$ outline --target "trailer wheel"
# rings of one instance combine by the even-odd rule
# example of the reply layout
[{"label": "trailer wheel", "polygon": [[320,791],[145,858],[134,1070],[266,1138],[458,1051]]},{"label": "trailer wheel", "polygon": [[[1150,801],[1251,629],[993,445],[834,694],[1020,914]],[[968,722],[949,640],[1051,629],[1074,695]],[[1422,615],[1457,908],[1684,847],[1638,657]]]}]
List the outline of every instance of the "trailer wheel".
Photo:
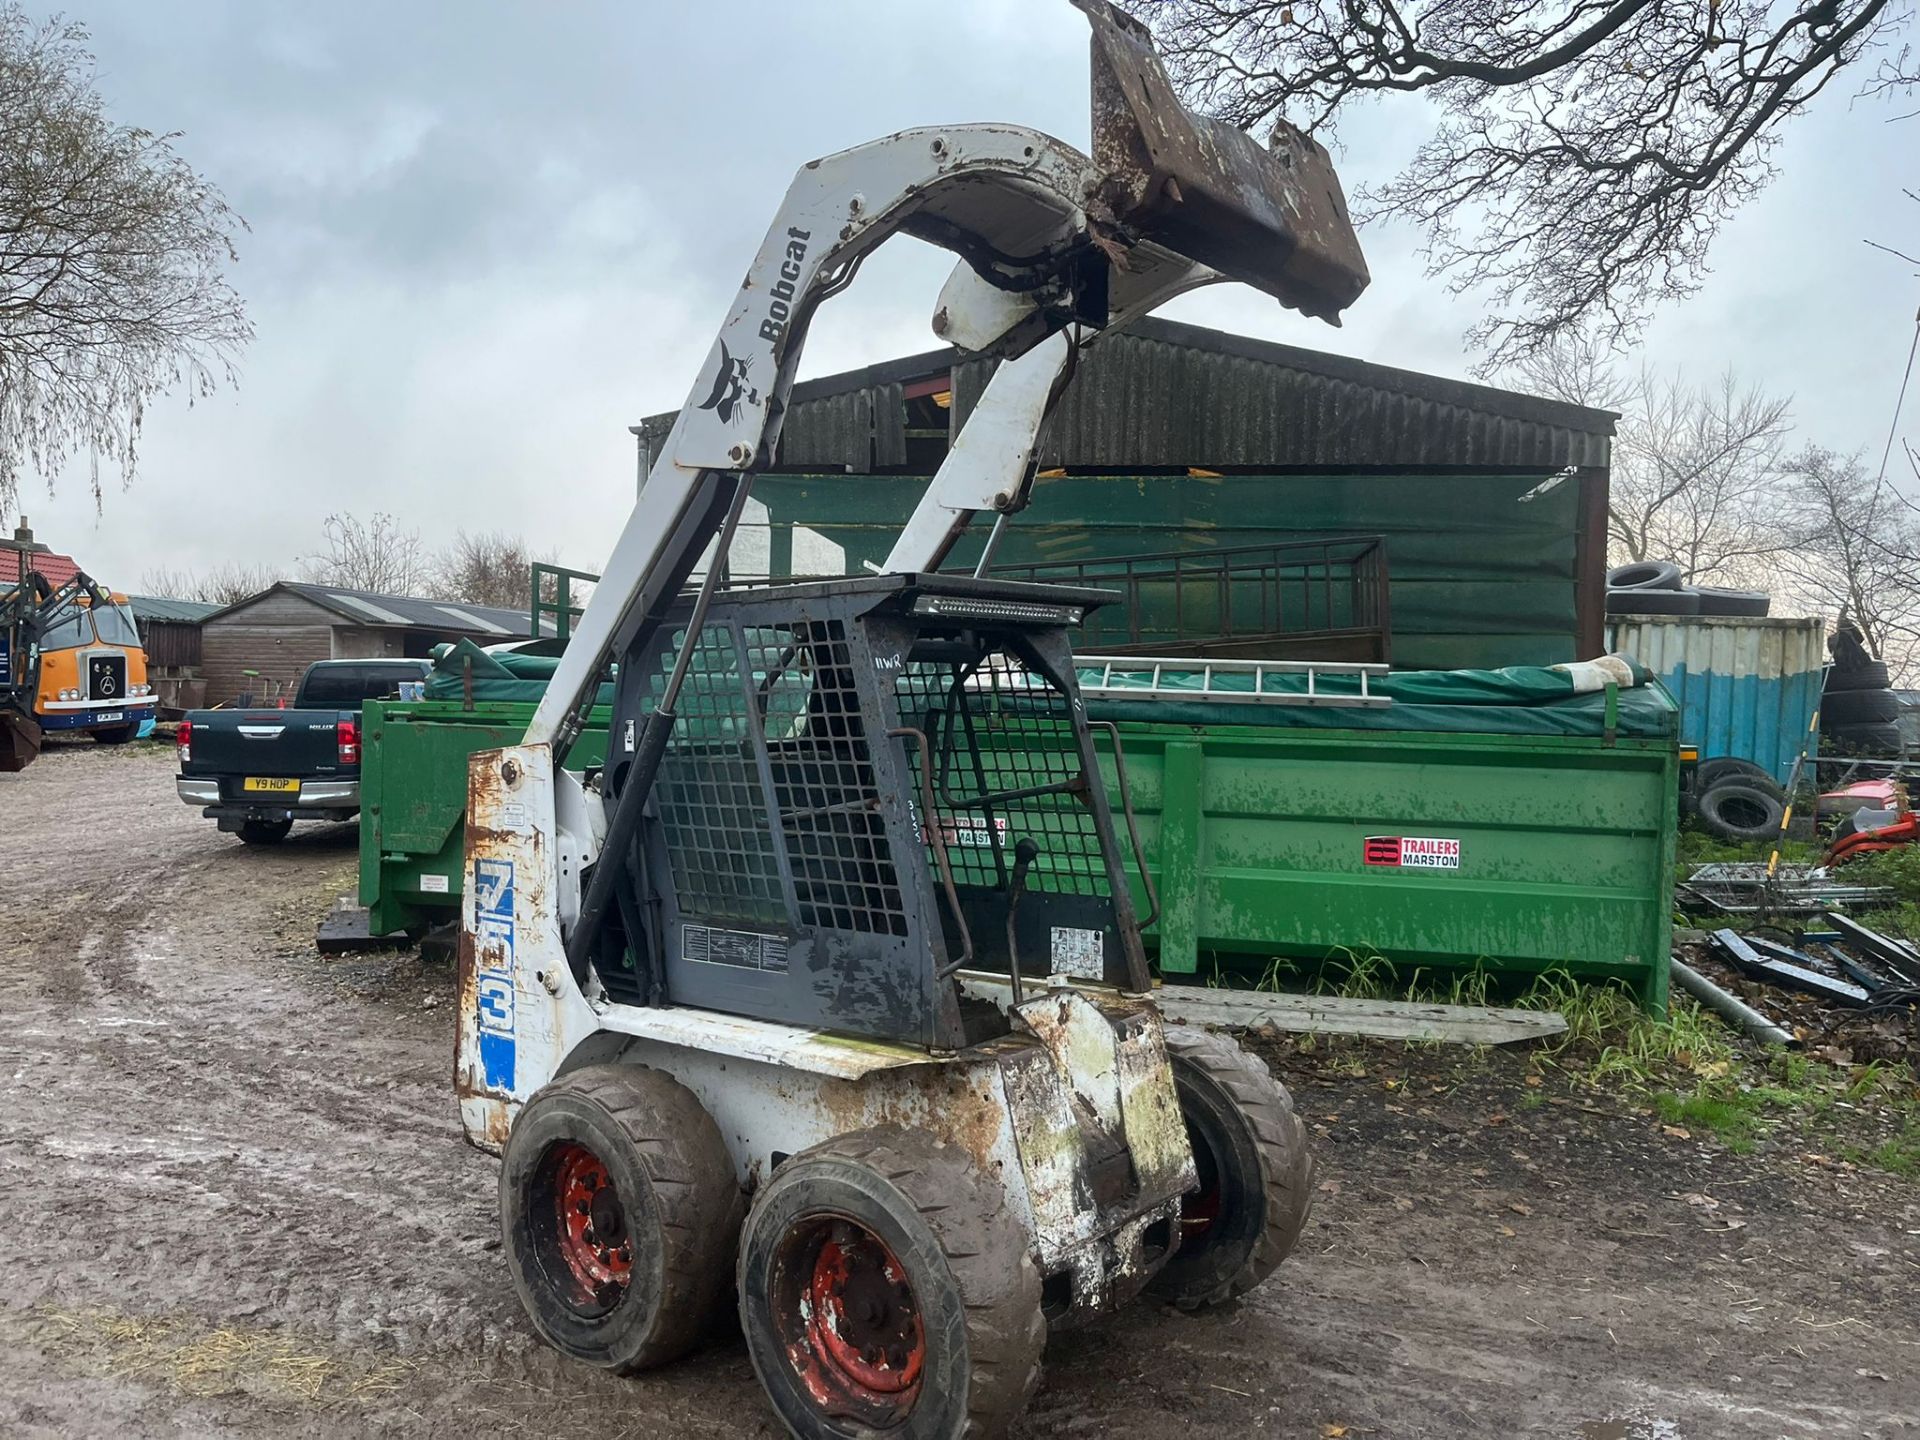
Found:
[{"label": "trailer wheel", "polygon": [[504,1248],[515,1289],[542,1339],[572,1358],[624,1374],[657,1366],[686,1354],[706,1335],[723,1298],[744,1202],[719,1128],[691,1092],[663,1072],[633,1064],[589,1066],[561,1076],[533,1096],[514,1121],[505,1150],[499,1189]]},{"label": "trailer wheel", "polygon": [[1296,1246],[1308,1213],[1314,1169],[1303,1126],[1284,1087],[1272,1078],[1265,1064],[1228,1039],[1193,1027],[1167,1026],[1164,1031],[1178,1095],[1198,1171],[1199,1187],[1182,1200],[1180,1247],[1148,1286],[1149,1292],[1185,1310],[1204,1308],[1243,1294],[1265,1279]]},{"label": "trailer wheel", "polygon": [[249,819],[243,821],[238,834],[243,843],[252,846],[263,846],[279,844],[287,838],[293,823],[291,819],[271,820],[259,820]]},{"label": "trailer wheel", "polygon": [[1024,1408],[1038,1382],[1046,1333],[1039,1280],[1024,1227],[1007,1211],[1002,1186],[979,1171],[965,1151],[920,1132],[889,1126],[846,1134],[785,1161],[757,1195],[742,1235],[738,1280],[741,1319],[754,1367],[779,1418],[798,1437],[865,1437],[878,1430],[907,1439],[1002,1436]]}]

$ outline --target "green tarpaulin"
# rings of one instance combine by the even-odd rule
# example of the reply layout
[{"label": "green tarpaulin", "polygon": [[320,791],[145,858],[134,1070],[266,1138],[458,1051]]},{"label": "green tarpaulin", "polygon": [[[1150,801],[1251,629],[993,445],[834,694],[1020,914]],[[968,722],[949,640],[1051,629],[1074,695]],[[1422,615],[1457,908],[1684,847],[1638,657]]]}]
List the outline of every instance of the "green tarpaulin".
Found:
[{"label": "green tarpaulin", "polygon": [[[1392,699],[1386,706],[1319,706],[1212,698],[1167,698],[1168,690],[1253,695],[1254,673],[1216,666],[1210,674],[1198,665],[1190,669],[1161,668],[1157,678],[1149,670],[1081,669],[1082,686],[1104,685],[1109,692],[1089,701],[1089,713],[1099,719],[1167,724],[1603,737],[1610,723],[1617,736],[1665,740],[1677,736],[1677,706],[1668,692],[1642,666],[1632,665],[1634,684],[1576,694],[1574,673],[1562,668],[1521,666],[1489,670],[1406,671],[1368,678],[1367,692]],[[1269,673],[1262,680],[1263,694],[1306,694],[1306,674]],[[1359,695],[1358,675],[1315,675],[1314,690],[1329,695]],[[1156,686],[1160,694],[1135,701],[1111,696],[1112,689]]]},{"label": "green tarpaulin", "polygon": [[[501,652],[489,653],[470,640],[464,640],[439,649],[424,688],[427,698],[435,700],[461,700],[466,698],[467,668],[471,664],[473,700],[536,703],[541,699],[559,664],[558,657]],[[603,683],[595,700],[596,705],[611,706],[614,686]]]}]

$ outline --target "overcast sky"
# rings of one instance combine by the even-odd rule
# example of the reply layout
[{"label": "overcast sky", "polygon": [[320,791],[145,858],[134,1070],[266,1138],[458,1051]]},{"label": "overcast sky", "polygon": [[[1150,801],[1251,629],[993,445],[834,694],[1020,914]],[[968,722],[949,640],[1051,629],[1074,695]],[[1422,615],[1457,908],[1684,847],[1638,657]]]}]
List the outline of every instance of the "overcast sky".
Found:
[{"label": "overcast sky", "polygon": [[[855,0],[794,4],[272,4],[75,3],[66,13],[90,26],[111,113],[123,122],[184,132],[177,146],[251,222],[234,279],[257,328],[237,389],[193,406],[171,399],[150,412],[135,486],[109,489],[98,515],[80,473],[63,477],[54,497],[29,477],[20,498],[40,537],[130,592],[153,567],[206,571],[228,559],[292,568],[331,511],[390,511],[435,544],[458,527],[515,530],[577,567],[598,568],[634,492],[633,421],[680,403],[792,171],[805,160],[909,125],[1003,119],[1087,144],[1087,26],[1063,0]],[[1658,317],[1647,338],[1651,358],[1707,374],[1726,366],[1793,399],[1801,434],[1831,447],[1881,454],[1920,299],[1914,268],[1865,247],[1863,237],[1920,249],[1920,206],[1899,193],[1920,185],[1920,122],[1887,123],[1898,110],[1835,90],[1788,133],[1780,180],[1721,236],[1706,290]],[[1386,228],[1363,235],[1374,282],[1337,331],[1229,286],[1177,301],[1169,316],[1443,375],[1467,377],[1475,360],[1460,343],[1476,309],[1422,274],[1415,234]],[[945,254],[897,239],[816,320],[805,376],[933,347],[928,321]],[[1390,174],[1423,134],[1420,111],[1380,104],[1348,122],[1336,160],[1348,187]],[[1909,399],[1905,431],[1920,437],[1920,400]]]}]

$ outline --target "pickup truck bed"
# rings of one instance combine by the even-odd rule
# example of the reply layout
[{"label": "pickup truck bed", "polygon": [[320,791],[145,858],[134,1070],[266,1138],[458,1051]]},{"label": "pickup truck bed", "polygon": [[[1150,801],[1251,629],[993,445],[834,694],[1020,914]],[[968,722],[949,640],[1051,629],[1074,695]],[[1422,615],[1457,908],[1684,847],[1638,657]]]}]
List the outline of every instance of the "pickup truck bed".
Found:
[{"label": "pickup truck bed", "polygon": [[431,665],[425,660],[318,661],[303,677],[292,707],[206,710],[190,712],[179,728],[180,771],[175,785],[180,798],[249,844],[277,844],[297,820],[347,821],[357,816],[360,805],[360,709],[365,700],[396,696],[401,682],[423,680]]}]

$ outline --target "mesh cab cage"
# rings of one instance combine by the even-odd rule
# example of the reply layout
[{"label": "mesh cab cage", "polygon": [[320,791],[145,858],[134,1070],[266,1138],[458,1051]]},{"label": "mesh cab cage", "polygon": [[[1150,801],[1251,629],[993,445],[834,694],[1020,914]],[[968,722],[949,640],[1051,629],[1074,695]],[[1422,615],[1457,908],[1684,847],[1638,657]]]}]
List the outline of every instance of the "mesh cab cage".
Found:
[{"label": "mesh cab cage", "polygon": [[864,578],[723,591],[698,634],[689,637],[683,611],[621,662],[605,785],[617,798],[631,750],[685,645],[694,649],[619,905],[595,964],[613,999],[680,1004],[943,1049],[967,1043],[954,974],[967,967],[1027,975],[1066,973],[1142,990],[1147,980],[1137,917],[1072,666],[1068,629],[1112,595],[1096,590],[931,575]]}]

